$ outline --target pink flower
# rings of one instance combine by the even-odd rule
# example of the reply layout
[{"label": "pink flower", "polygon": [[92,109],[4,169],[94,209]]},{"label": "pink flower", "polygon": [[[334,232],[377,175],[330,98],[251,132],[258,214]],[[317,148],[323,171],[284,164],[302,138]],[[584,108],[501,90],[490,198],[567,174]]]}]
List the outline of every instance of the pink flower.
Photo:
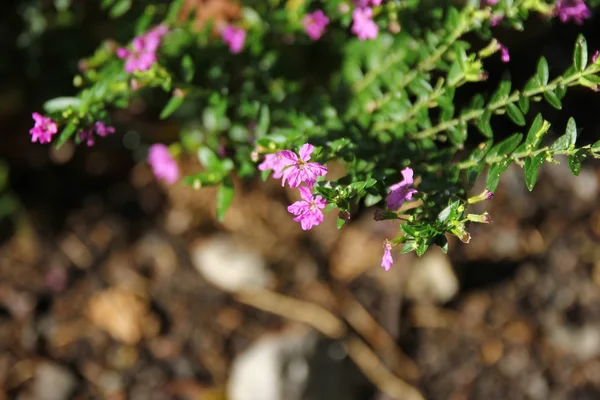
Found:
[{"label": "pink flower", "polygon": [[508,49],[504,45],[500,44],[501,55],[501,59],[504,63],[508,63],[510,60],[510,55]]},{"label": "pink flower", "polygon": [[502,15],[498,15],[493,17],[492,17],[490,21],[490,26],[493,27],[497,26],[503,19],[505,17]]},{"label": "pink flower", "polygon": [[597,60],[600,53],[597,49],[594,54],[592,56],[592,63],[596,63],[596,59]]},{"label": "pink flower", "polygon": [[159,25],[151,30],[133,39],[131,46],[132,50],[125,48],[118,48],[116,53],[119,58],[126,60],[125,69],[127,73],[132,73],[136,71],[148,71],[157,60],[156,52],[160,45],[163,36],[168,32],[168,28],[163,25]]},{"label": "pink flower", "polygon": [[356,8],[353,12],[353,24],[351,30],[360,40],[375,39],[378,34],[378,26],[372,20],[372,8]]},{"label": "pink flower", "polygon": [[403,180],[399,183],[395,184],[390,187],[391,191],[387,198],[387,207],[392,210],[398,210],[403,204],[407,200],[412,200],[413,194],[417,193],[417,190],[409,188],[414,182],[413,177],[413,170],[408,167],[401,171],[403,176]]},{"label": "pink flower", "polygon": [[483,0],[482,3],[482,5],[486,5],[491,6],[495,5],[500,1],[498,0]]},{"label": "pink flower", "polygon": [[115,132],[115,128],[111,126],[107,126],[103,121],[99,121],[94,124],[94,129],[96,134],[101,137],[104,137]]},{"label": "pink flower", "polygon": [[87,146],[90,147],[94,145],[95,141],[93,133],[91,127],[90,129],[86,129],[79,131],[78,135],[81,142],[86,142]]},{"label": "pink flower", "polygon": [[381,4],[382,2],[382,0],[355,0],[354,3],[358,8],[366,8],[370,6],[377,6]]},{"label": "pink flower", "polygon": [[264,155],[265,157],[262,163],[258,165],[258,169],[262,171],[269,170],[273,170],[273,178],[278,179],[283,176],[283,171],[286,166],[290,165],[290,161],[282,156],[281,152],[276,152],[278,153]]},{"label": "pink flower", "polygon": [[105,125],[105,123],[101,121],[98,121],[90,128],[79,131],[79,137],[81,142],[86,142],[89,148],[95,144],[94,133],[101,137],[104,137],[115,132],[114,127]]},{"label": "pink flower", "polygon": [[294,219],[295,222],[300,222],[303,230],[308,230],[315,226],[319,225],[323,221],[324,217],[321,210],[325,208],[327,202],[319,195],[314,197],[309,188],[305,187],[298,187],[303,200],[294,203],[287,208],[287,211],[297,216]]},{"label": "pink flower", "polygon": [[237,28],[233,25],[229,25],[223,29],[222,34],[222,39],[229,47],[231,53],[235,54],[240,53],[243,47],[246,37],[246,31],[241,28]]},{"label": "pink flower", "polygon": [[326,167],[316,162],[306,162],[310,159],[310,155],[313,151],[314,147],[307,143],[302,146],[299,152],[299,157],[294,152],[287,150],[281,151],[280,154],[287,164],[287,165],[283,170],[282,186],[284,186],[287,179],[291,188],[297,188],[302,182],[311,188],[314,186],[317,177],[325,175],[328,171]]},{"label": "pink flower", "polygon": [[572,19],[575,23],[580,25],[583,24],[584,20],[590,18],[591,14],[589,9],[583,0],[559,0],[555,5],[554,13],[560,17],[560,21],[564,23]]},{"label": "pink flower", "polygon": [[163,179],[167,184],[172,184],[179,179],[179,169],[177,163],[171,155],[167,146],[163,144],[154,144],[149,148],[148,159],[149,164],[150,164],[157,179]]},{"label": "pink flower", "polygon": [[325,29],[329,22],[329,18],[320,10],[317,10],[311,14],[306,14],[303,18],[303,23],[305,31],[309,37],[313,40],[318,40],[324,33]]},{"label": "pink flower", "polygon": [[49,117],[45,117],[36,112],[31,115],[35,122],[34,127],[29,131],[32,136],[31,142],[35,142],[39,141],[40,144],[49,143],[52,139],[52,135],[56,134],[58,130],[56,123]]},{"label": "pink flower", "polygon": [[390,242],[386,239],[383,244],[384,252],[382,257],[381,266],[387,271],[390,269],[394,262],[391,253],[392,246]]}]

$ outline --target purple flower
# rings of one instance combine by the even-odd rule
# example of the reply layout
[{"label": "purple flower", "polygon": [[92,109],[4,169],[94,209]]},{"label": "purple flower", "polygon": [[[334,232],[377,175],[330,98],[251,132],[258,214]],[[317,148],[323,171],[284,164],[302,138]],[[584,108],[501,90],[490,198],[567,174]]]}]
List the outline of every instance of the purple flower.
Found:
[{"label": "purple flower", "polygon": [[500,44],[501,55],[501,59],[504,63],[508,63],[510,60],[510,55],[508,49],[504,45]]},{"label": "purple flower", "polygon": [[233,25],[229,25],[223,29],[222,34],[222,39],[229,47],[231,53],[235,54],[240,53],[243,47],[246,37],[246,31],[241,28],[237,28]]},{"label": "purple flower", "polygon": [[87,146],[90,147],[94,145],[95,141],[92,129],[90,128],[79,131],[78,135],[81,142],[86,142]]},{"label": "purple flower", "polygon": [[89,148],[95,144],[95,140],[94,133],[101,137],[104,137],[115,132],[114,126],[107,126],[103,121],[98,121],[91,127],[87,129],[81,130],[78,135],[81,142],[86,142]]},{"label": "purple flower", "polygon": [[596,59],[597,60],[600,53],[597,49],[592,56],[592,63],[596,63]]},{"label": "purple flower", "polygon": [[273,178],[278,179],[283,176],[283,171],[286,166],[290,165],[290,161],[286,158],[283,158],[281,152],[276,152],[278,153],[264,155],[265,157],[262,163],[258,165],[258,169],[262,171],[269,170],[273,170]]},{"label": "purple flower", "polygon": [[413,193],[414,195],[418,191],[409,187],[414,183],[413,176],[413,170],[408,167],[401,171],[403,176],[403,180],[399,183],[395,184],[390,187],[391,191],[387,198],[387,207],[392,210],[398,210],[403,204],[407,200],[412,200]]},{"label": "purple flower", "polygon": [[390,269],[394,262],[391,253],[392,246],[390,242],[386,239],[383,244],[384,252],[382,257],[381,266],[387,271]]},{"label": "purple flower", "polygon": [[372,20],[372,8],[356,8],[353,12],[352,16],[353,18],[353,24],[351,30],[360,40],[375,39],[378,34],[378,26]]},{"label": "purple flower", "polygon": [[127,73],[132,73],[136,71],[146,71],[150,69],[153,64],[157,62],[156,52],[160,45],[163,36],[168,32],[168,28],[163,25],[159,25],[151,30],[133,39],[131,47],[132,49],[130,50],[126,48],[119,48],[115,51],[118,57],[126,60],[125,69]]},{"label": "purple flower", "polygon": [[167,146],[163,144],[155,144],[149,147],[148,161],[152,168],[153,172],[157,179],[163,179],[167,184],[172,184],[179,179],[179,169],[177,163],[171,155]]},{"label": "purple flower", "polygon": [[580,25],[583,24],[584,20],[590,18],[591,14],[589,9],[583,0],[560,0],[555,4],[555,8],[554,10],[555,14],[559,16],[560,20],[564,23],[571,20]]},{"label": "purple flower", "polygon": [[497,4],[500,1],[498,0],[483,0],[482,3],[482,5],[492,6]]},{"label": "purple flower", "polygon": [[101,137],[104,137],[115,132],[115,128],[111,126],[107,126],[103,121],[99,121],[94,124],[94,129],[96,134]]},{"label": "purple flower", "polygon": [[308,162],[310,159],[310,155],[313,151],[314,147],[307,143],[302,146],[299,152],[299,157],[293,152],[289,150],[285,150],[280,152],[287,165],[283,170],[282,186],[284,186],[287,179],[291,188],[297,188],[303,181],[310,189],[314,186],[317,177],[325,175],[328,171],[326,167],[316,162]]},{"label": "purple flower", "polygon": [[49,143],[52,139],[52,135],[56,134],[58,129],[56,124],[51,118],[42,116],[41,114],[35,112],[31,115],[35,122],[34,127],[29,131],[32,136],[31,142],[35,142],[39,141],[40,144]]},{"label": "purple flower", "polygon": [[297,216],[294,219],[295,222],[300,222],[303,230],[308,230],[315,226],[319,225],[323,221],[324,217],[321,210],[325,208],[326,202],[319,194],[315,198],[308,187],[298,187],[303,200],[297,201],[289,206],[288,205],[287,211]]},{"label": "purple flower", "polygon": [[498,16],[493,16],[490,21],[490,26],[493,27],[497,26],[503,19],[505,17],[502,15],[496,15]]},{"label": "purple flower", "polygon": [[329,23],[329,19],[321,10],[317,10],[311,14],[307,14],[304,16],[302,21],[304,26],[305,31],[310,38],[315,41],[319,39],[324,34],[325,28]]},{"label": "purple flower", "polygon": [[355,0],[354,3],[358,8],[366,8],[370,6],[377,6],[381,4],[382,2],[382,0]]}]

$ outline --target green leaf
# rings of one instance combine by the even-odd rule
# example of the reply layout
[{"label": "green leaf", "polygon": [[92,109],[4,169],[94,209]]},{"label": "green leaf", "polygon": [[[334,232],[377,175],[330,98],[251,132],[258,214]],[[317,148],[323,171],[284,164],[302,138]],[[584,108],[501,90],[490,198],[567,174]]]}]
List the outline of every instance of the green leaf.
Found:
[{"label": "green leaf", "polygon": [[594,152],[600,152],[600,140],[596,142],[592,145],[591,150]]},{"label": "green leaf", "polygon": [[508,168],[512,161],[510,158],[507,158],[490,166],[488,173],[486,184],[486,188],[492,192],[495,192],[501,176],[504,171]]},{"label": "green leaf", "polygon": [[342,218],[338,217],[337,220],[337,224],[336,222],[337,228],[337,229],[341,229],[342,227],[346,222],[346,220]]},{"label": "green leaf", "polygon": [[559,110],[563,109],[562,108],[562,105],[560,100],[557,95],[553,92],[549,91],[544,91],[543,95],[546,100],[550,105]]},{"label": "green leaf", "polygon": [[526,185],[529,191],[532,191],[535,184],[537,180],[538,174],[539,169],[543,162],[545,158],[545,154],[541,153],[533,157],[528,157],[525,161],[525,165],[524,169],[525,173]]},{"label": "green leaf", "polygon": [[564,151],[574,147],[577,137],[577,130],[575,120],[571,117],[568,122],[565,134],[558,138],[551,147],[551,151]]},{"label": "green leaf", "polygon": [[61,147],[64,143],[74,135],[77,128],[77,127],[78,126],[71,122],[69,122],[59,135],[58,139],[56,142],[55,146],[57,149]]},{"label": "green leaf", "polygon": [[267,105],[263,105],[260,110],[260,113],[258,121],[255,132],[256,138],[260,138],[266,135],[269,129],[270,121],[270,114],[269,109]]},{"label": "green leaf", "polygon": [[166,21],[172,23],[177,21],[179,12],[185,0],[174,0],[169,7],[166,18]]},{"label": "green leaf", "polygon": [[541,57],[538,62],[537,69],[537,77],[539,81],[542,85],[546,85],[548,81],[549,77],[549,71],[548,64],[545,58]]},{"label": "green leaf", "polygon": [[74,97],[59,97],[46,101],[43,105],[44,110],[49,113],[60,112],[69,108],[76,110],[78,110],[82,102],[80,98]]},{"label": "green leaf", "polygon": [[227,210],[230,206],[232,202],[235,192],[232,182],[230,178],[226,177],[223,181],[218,190],[216,198],[217,212],[217,217],[218,221],[223,221],[225,214]]},{"label": "green leaf", "polygon": [[152,22],[155,13],[156,7],[148,6],[140,17],[137,21],[135,27],[135,31],[136,37],[146,32],[150,26]]},{"label": "green leaf", "polygon": [[101,8],[104,9],[106,9],[112,5],[115,1],[116,0],[102,0],[101,4]]},{"label": "green leaf", "polygon": [[195,73],[195,68],[194,63],[192,58],[189,54],[185,54],[187,55],[184,55],[181,61],[181,66],[183,75],[185,82],[189,83],[193,80]]},{"label": "green leaf", "polygon": [[[182,181],[185,185],[192,186],[196,189],[206,186],[211,186],[220,183],[222,180],[222,174],[210,171],[206,171],[184,177]],[[262,172],[268,172],[267,170]]]},{"label": "green leaf", "polygon": [[172,96],[161,112],[160,115],[160,119],[165,119],[169,117],[171,115],[182,105],[184,101],[184,97],[180,96]]},{"label": "green leaf", "polygon": [[529,110],[529,98],[525,96],[522,95],[519,97],[518,104],[521,109],[523,113],[527,114]]},{"label": "green leaf", "polygon": [[217,155],[208,147],[201,147],[198,151],[197,155],[200,162],[206,169],[215,172],[221,172],[222,170],[221,161]]},{"label": "green leaf", "polygon": [[569,167],[572,172],[575,176],[578,176],[580,172],[581,168],[581,159],[575,155],[572,154],[568,156],[568,161]]},{"label": "green leaf", "polygon": [[587,64],[588,58],[587,44],[586,40],[584,36],[580,34],[577,39],[573,55],[573,65],[576,70],[580,72],[584,70]]},{"label": "green leaf", "polygon": [[117,0],[115,4],[114,4],[109,12],[110,17],[115,18],[117,18],[123,15],[128,12],[132,5],[132,0]]},{"label": "green leaf", "polygon": [[493,133],[492,128],[490,122],[490,120],[492,116],[492,111],[488,110],[485,110],[483,114],[476,120],[476,125],[477,127],[484,136],[488,138],[492,138],[493,137]]},{"label": "green leaf", "polygon": [[489,152],[486,156],[486,161],[489,163],[494,163],[498,161],[496,157],[503,157],[508,155],[514,150],[515,150],[520,143],[523,137],[522,133],[516,133],[492,147]]},{"label": "green leaf", "polygon": [[503,80],[499,85],[495,92],[492,95],[489,101],[490,105],[504,100],[509,96],[511,88],[511,81],[507,79],[508,80]]},{"label": "green leaf", "polygon": [[526,137],[525,144],[528,145],[534,145],[537,141],[538,136],[542,129],[544,125],[544,121],[541,113],[538,113],[535,118],[530,128]]},{"label": "green leaf", "polygon": [[526,122],[523,114],[515,104],[511,103],[510,103],[506,105],[506,110],[508,115],[512,121],[516,124],[520,126],[524,126]]}]

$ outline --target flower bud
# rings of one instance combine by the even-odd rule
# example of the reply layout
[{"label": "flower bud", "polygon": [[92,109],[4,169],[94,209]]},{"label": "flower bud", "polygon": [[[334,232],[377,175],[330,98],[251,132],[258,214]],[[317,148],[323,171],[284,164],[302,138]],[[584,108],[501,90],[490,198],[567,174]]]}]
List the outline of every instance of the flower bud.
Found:
[{"label": "flower bud", "polygon": [[467,200],[468,204],[473,204],[487,200],[493,198],[494,194],[486,188],[483,192],[476,196],[472,197]]},{"label": "flower bud", "polygon": [[473,222],[482,223],[491,223],[492,221],[490,217],[488,212],[484,212],[483,214],[468,214],[467,217],[468,220]]}]

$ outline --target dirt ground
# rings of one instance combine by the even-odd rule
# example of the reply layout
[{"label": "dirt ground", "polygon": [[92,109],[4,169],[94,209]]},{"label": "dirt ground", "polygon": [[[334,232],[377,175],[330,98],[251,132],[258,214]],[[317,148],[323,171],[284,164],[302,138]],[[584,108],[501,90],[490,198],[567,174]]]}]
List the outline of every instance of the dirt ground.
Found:
[{"label": "dirt ground", "polygon": [[[274,314],[241,302],[235,291],[259,287],[330,310],[352,334],[357,334],[397,376],[419,389],[427,399],[600,399],[600,209],[598,203],[600,168],[588,162],[579,177],[573,179],[566,164],[545,166],[534,192],[526,191],[520,167],[510,167],[494,199],[477,205],[477,210],[491,213],[493,224],[471,226],[472,243],[451,242],[449,258],[434,250],[420,260],[412,255],[397,256],[394,268],[387,273],[378,266],[382,240],[395,232],[394,224],[372,221],[372,210],[361,210],[343,230],[336,230],[334,217],[308,233],[301,231],[284,209],[293,196],[273,182],[238,184],[238,194],[223,224],[214,220],[214,190],[195,190],[177,185],[171,188],[158,186],[145,165],[139,164],[120,184],[105,184],[95,193],[81,192],[79,202],[56,208],[15,185],[23,197],[24,211],[4,223],[0,252],[0,398],[33,399],[222,399],[234,358],[259,339],[300,329],[300,309],[277,308],[268,297],[258,308],[279,310]],[[342,345],[342,357],[350,367],[329,378],[343,381],[357,373],[353,393],[355,399],[381,399],[377,389],[353,365]],[[241,259],[252,264],[248,273],[237,276],[233,265]],[[234,283],[229,293],[214,285],[221,279]],[[312,313],[309,323],[319,328],[319,313]],[[343,334],[329,342],[345,343]]]}]

